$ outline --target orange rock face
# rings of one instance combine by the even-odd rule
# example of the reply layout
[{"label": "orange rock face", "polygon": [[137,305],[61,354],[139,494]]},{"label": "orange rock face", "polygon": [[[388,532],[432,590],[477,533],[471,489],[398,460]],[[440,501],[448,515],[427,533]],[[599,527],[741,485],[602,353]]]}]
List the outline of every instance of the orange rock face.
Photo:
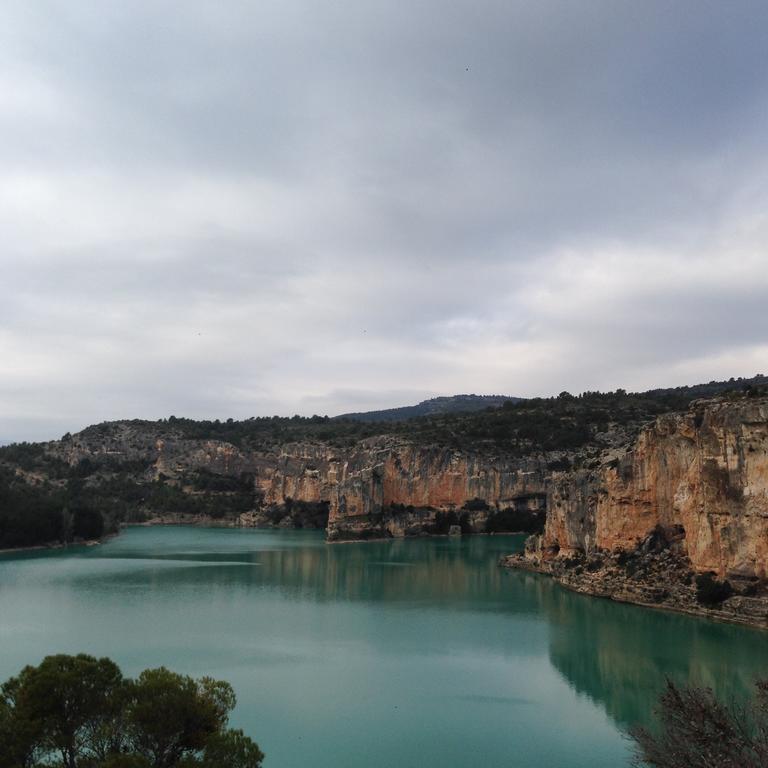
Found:
[{"label": "orange rock face", "polygon": [[[403,521],[383,520],[386,510],[396,504],[434,512],[458,510],[471,500],[480,499],[493,508],[508,507],[523,499],[543,508],[545,473],[543,462],[533,459],[511,459],[482,457],[462,452],[396,443],[385,438],[363,442],[351,451],[340,453],[327,446],[306,444],[283,445],[279,453],[261,454],[252,459],[257,483],[265,504],[284,504],[287,499],[329,503],[329,529],[349,531],[358,536],[377,527],[383,534],[402,535]],[[482,513],[474,514],[473,528],[482,530]]]},{"label": "orange rock face", "polygon": [[[491,509],[519,506],[535,510],[544,507],[546,469],[543,460],[480,456],[465,452],[403,444],[386,446],[385,440],[357,452],[346,461],[338,475],[339,482],[336,497],[330,501],[329,534],[339,530],[359,534],[372,526],[382,526],[385,533],[396,536],[404,535],[407,529],[430,523],[435,513],[459,510],[472,500],[481,500]],[[472,530],[483,531],[487,510],[478,509],[468,514]],[[393,515],[388,512],[393,506],[412,507],[423,512]],[[383,519],[372,520],[376,515]]]},{"label": "orange rock face", "polygon": [[688,414],[664,416],[642,431],[633,448],[623,456],[606,463],[599,471],[554,475],[549,485],[547,521],[541,547],[562,552],[633,548],[658,525],[668,529],[679,525],[685,530],[684,547],[696,571],[714,571],[722,577],[728,574],[765,577],[768,566],[768,401],[746,399],[735,401],[712,401],[697,403]]},{"label": "orange rock face", "polygon": [[688,413],[663,416],[640,432],[632,447],[606,449],[595,469],[563,472],[550,472],[544,456],[514,457],[415,445],[390,436],[366,440],[344,451],[326,444],[292,443],[267,451],[245,450],[223,441],[187,439],[170,427],[154,428],[121,422],[91,429],[49,445],[47,450],[73,465],[85,457],[137,462],[144,480],[165,476],[183,483],[189,471],[203,468],[222,475],[253,477],[256,509],[285,505],[291,500],[327,504],[329,538],[347,538],[384,535],[402,536],[431,529],[439,512],[461,511],[472,531],[484,531],[489,510],[511,508],[537,511],[546,508],[546,528],[537,546],[543,557],[577,551],[632,549],[658,526],[676,533],[695,570],[765,578],[768,570],[768,398],[744,398],[736,400],[717,399],[695,403]]}]

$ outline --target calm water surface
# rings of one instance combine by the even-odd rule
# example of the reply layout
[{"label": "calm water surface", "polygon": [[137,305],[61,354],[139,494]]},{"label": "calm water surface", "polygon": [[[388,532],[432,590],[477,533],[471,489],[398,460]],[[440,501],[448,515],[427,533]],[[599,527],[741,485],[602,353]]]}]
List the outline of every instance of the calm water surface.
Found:
[{"label": "calm water surface", "polygon": [[326,545],[321,533],[189,528],[134,528],[99,548],[0,556],[0,680],[53,652],[85,652],[113,657],[128,675],[159,664],[193,675],[210,675],[231,681],[239,697],[232,724],[245,729],[267,753],[265,768],[491,767],[520,768],[604,768],[628,765],[629,747],[621,733],[628,724],[647,720],[665,677],[708,684],[724,695],[742,695],[756,674],[768,672],[768,634],[574,595],[535,575],[505,572],[496,565],[499,555],[521,548],[522,537],[505,536]]}]

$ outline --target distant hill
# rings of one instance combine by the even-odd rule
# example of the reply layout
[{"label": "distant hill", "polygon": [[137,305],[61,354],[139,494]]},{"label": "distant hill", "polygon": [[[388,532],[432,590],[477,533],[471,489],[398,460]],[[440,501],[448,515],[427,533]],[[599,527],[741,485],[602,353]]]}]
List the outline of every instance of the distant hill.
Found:
[{"label": "distant hill", "polygon": [[487,395],[461,394],[452,396],[437,397],[423,401],[416,405],[364,412],[348,413],[333,417],[337,419],[345,419],[366,422],[390,422],[403,421],[424,416],[455,413],[465,413],[481,411],[487,408],[500,408],[505,402],[519,403],[523,398],[499,395]]},{"label": "distant hill", "polygon": [[768,384],[768,376],[761,374],[757,374],[748,378],[739,377],[721,381],[711,381],[707,383],[671,388],[661,388],[650,390],[644,394],[653,397],[661,397],[674,394],[688,396],[692,398],[704,398],[716,396],[726,392],[766,388]]},{"label": "distant hill", "polygon": [[[500,408],[506,403],[520,403],[529,398],[498,395],[459,394],[452,396],[438,397],[422,401],[416,405],[361,412],[346,413],[334,417],[330,420],[348,420],[367,423],[396,422],[406,421],[417,418],[457,414],[468,414],[482,412],[489,408]],[[768,387],[768,377],[758,373],[755,377],[745,378],[740,377],[727,380],[672,388],[660,388],[637,394],[642,394],[653,399],[672,398],[680,401],[680,408],[684,409],[691,399],[710,397],[729,391],[742,389],[746,387]]]}]

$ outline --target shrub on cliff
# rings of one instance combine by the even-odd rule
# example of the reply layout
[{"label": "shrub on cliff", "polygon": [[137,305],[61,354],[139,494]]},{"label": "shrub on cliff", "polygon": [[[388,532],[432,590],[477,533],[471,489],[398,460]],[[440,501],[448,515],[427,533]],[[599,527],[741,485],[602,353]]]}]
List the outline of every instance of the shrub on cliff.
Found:
[{"label": "shrub on cliff", "polygon": [[722,581],[716,580],[710,572],[696,576],[696,597],[698,602],[702,605],[710,607],[719,606],[722,602],[733,594],[733,590],[731,584],[726,580]]},{"label": "shrub on cliff", "polygon": [[438,511],[435,515],[434,523],[429,530],[430,533],[440,535],[447,535],[449,532],[451,527],[455,525],[460,525],[459,517],[455,511],[444,512]]},{"label": "shrub on cliff", "polygon": [[198,680],[174,673],[164,668],[146,670],[135,680],[124,678],[118,666],[107,658],[98,659],[81,654],[76,656],[60,655],[46,657],[39,666],[26,666],[19,675],[6,681],[0,689],[0,768],[40,768],[57,765],[65,768],[260,768],[263,756],[257,745],[240,731],[227,729],[228,716],[235,704],[235,696],[229,683],[206,678]]},{"label": "shrub on cliff", "polygon": [[486,524],[486,532],[503,532],[526,533],[534,534],[543,532],[545,517],[543,512],[524,509],[516,509],[512,507],[503,509],[489,515]]},{"label": "shrub on cliff", "polygon": [[680,689],[668,681],[666,690],[661,697],[658,712],[661,728],[653,731],[642,728],[635,729],[630,733],[636,744],[635,765],[659,768],[764,768],[768,763],[768,679],[756,682],[754,698],[747,704],[724,704],[718,701],[710,689],[693,687]]},{"label": "shrub on cliff", "polygon": [[472,498],[474,499],[467,500],[464,505],[464,509],[471,512],[474,511],[486,511],[490,508],[486,500],[479,498]]}]

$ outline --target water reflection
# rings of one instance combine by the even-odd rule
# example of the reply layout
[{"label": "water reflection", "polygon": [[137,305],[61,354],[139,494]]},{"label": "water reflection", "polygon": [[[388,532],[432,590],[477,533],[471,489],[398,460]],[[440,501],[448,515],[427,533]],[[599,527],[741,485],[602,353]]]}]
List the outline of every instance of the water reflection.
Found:
[{"label": "water reflection", "polygon": [[[328,545],[318,536],[305,535],[304,546],[248,550],[161,551],[149,559],[145,549],[108,547],[102,553],[90,552],[83,555],[81,572],[74,577],[84,586],[108,590],[127,581],[148,582],[161,593],[168,587],[196,589],[203,585],[212,591],[255,588],[269,589],[287,598],[327,602],[360,601],[379,603],[408,603],[427,602],[437,607],[463,606],[470,610],[504,610],[512,600],[517,611],[536,610],[536,593],[528,589],[513,597],[501,588],[506,573],[497,566],[498,557],[521,545],[522,537],[477,537],[460,540],[440,539]],[[91,566],[95,559],[103,559],[108,554],[108,562],[95,569]]]},{"label": "water reflection", "polygon": [[739,698],[750,692],[757,677],[768,675],[768,636],[761,631],[697,619],[681,615],[587,598],[560,589],[541,591],[542,605],[551,623],[550,642],[550,660],[576,690],[601,703],[612,718],[622,727],[651,719],[658,695],[664,689],[666,677],[677,683],[709,686],[723,699]]},{"label": "water reflection", "polygon": [[[397,541],[328,546],[317,533],[179,529],[136,529],[98,549],[0,557],[0,640],[6,658],[0,660],[2,678],[46,652],[84,650],[114,655],[133,672],[149,664],[166,663],[191,672],[219,674],[235,682],[241,697],[240,726],[255,722],[270,737],[276,765],[307,765],[323,739],[338,761],[348,748],[348,765],[378,765],[366,751],[366,728],[388,740],[382,754],[396,761],[414,754],[406,737],[423,746],[443,766],[467,766],[481,745],[491,766],[516,749],[517,765],[539,765],[546,749],[552,765],[615,766],[624,759],[625,747],[618,729],[648,720],[665,678],[710,685],[720,696],[743,695],[756,675],[768,672],[768,636],[760,632],[588,598],[565,591],[546,578],[498,568],[498,557],[522,546],[523,537],[486,537]],[[292,721],[301,717],[308,746],[295,744]],[[401,713],[409,701],[415,707],[414,720],[404,721]],[[572,730],[553,736],[553,723]],[[617,728],[595,718],[605,712]],[[521,752],[520,739],[531,742]]]}]

